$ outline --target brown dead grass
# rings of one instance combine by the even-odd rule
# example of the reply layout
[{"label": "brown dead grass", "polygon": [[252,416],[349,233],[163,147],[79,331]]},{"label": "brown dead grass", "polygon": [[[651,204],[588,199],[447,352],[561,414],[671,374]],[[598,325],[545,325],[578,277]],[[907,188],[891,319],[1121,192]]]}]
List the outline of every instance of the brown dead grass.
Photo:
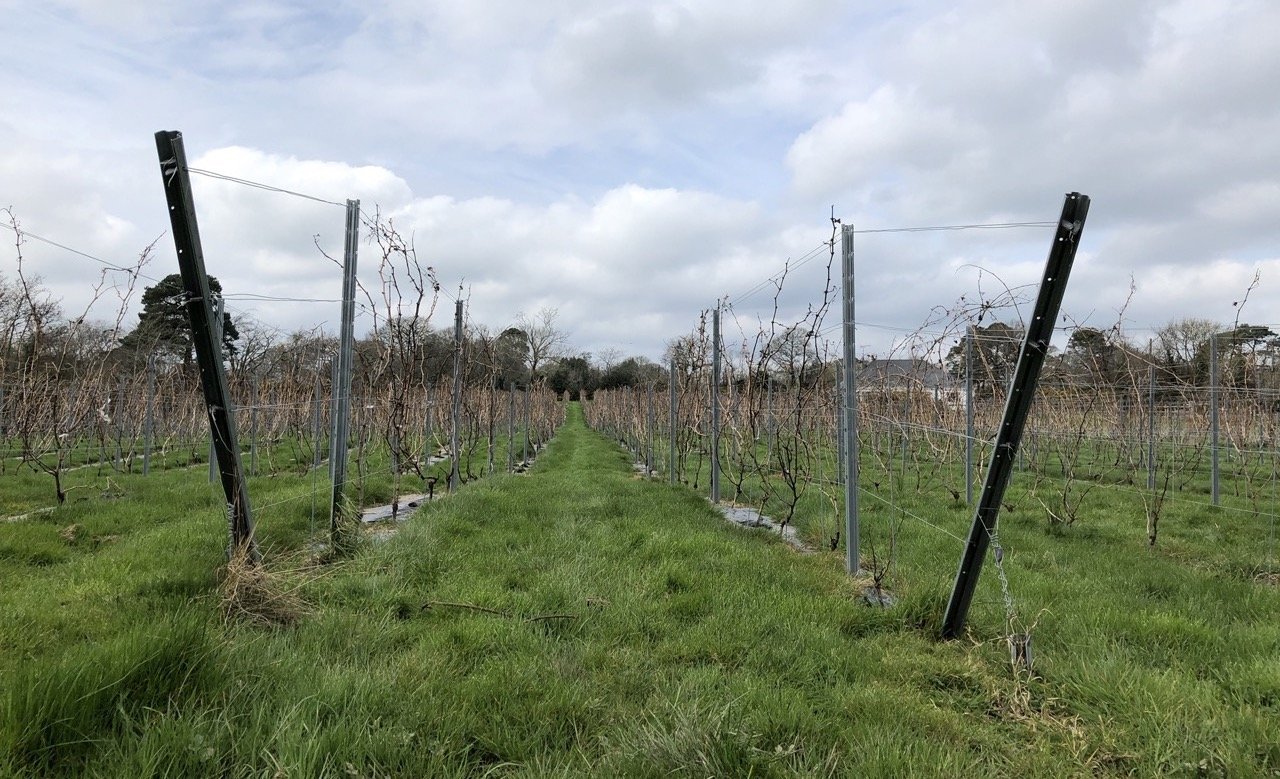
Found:
[{"label": "brown dead grass", "polygon": [[300,593],[307,583],[322,575],[320,568],[302,560],[286,558],[275,560],[271,567],[260,561],[253,561],[248,554],[247,547],[241,547],[220,571],[218,593],[221,614],[226,622],[246,624],[262,627],[287,627],[295,624],[311,612],[311,607]]}]

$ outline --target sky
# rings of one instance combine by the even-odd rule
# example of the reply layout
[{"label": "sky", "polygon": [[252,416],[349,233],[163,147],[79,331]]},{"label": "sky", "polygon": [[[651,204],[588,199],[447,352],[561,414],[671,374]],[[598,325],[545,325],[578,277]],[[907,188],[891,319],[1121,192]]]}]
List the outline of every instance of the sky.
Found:
[{"label": "sky", "polygon": [[[1052,237],[1052,225],[928,232],[875,232],[900,228],[1056,221],[1066,192],[1084,192],[1093,202],[1064,302],[1062,327],[1114,325],[1142,345],[1159,326],[1184,317],[1280,323],[1280,2],[1254,1],[840,2],[833,0],[667,2],[448,0],[221,0],[167,4],[114,0],[0,0],[0,198],[27,232],[113,264],[127,265],[159,237],[145,273],[154,279],[177,271],[153,137],[158,130],[181,130],[190,166],[313,196],[320,202],[195,174],[192,182],[208,272],[220,278],[233,316],[272,328],[337,330],[338,302],[342,276],[331,256],[342,252],[345,199],[391,220],[450,295],[464,297],[470,326],[497,333],[523,314],[554,308],[574,352],[661,359],[667,342],[694,329],[700,312],[724,300],[730,349],[774,318],[773,280],[787,269],[776,317],[789,322],[822,300],[834,216],[855,230],[859,353],[902,356],[946,342],[982,303],[1018,298],[1021,305],[983,314],[1007,320],[1027,313]],[[69,313],[85,307],[102,264],[29,236],[21,248],[26,272],[38,274]],[[367,241],[360,246],[361,281],[376,292],[379,255]],[[0,229],[0,273],[12,280],[17,268],[13,232]],[[432,325],[449,327],[453,303],[444,296]],[[107,293],[90,314],[107,319],[117,298]]]}]

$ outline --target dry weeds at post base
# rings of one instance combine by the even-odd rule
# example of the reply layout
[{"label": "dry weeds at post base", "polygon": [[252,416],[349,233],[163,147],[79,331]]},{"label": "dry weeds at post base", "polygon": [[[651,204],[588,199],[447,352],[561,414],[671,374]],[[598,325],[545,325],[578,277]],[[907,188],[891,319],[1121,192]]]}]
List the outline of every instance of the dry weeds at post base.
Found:
[{"label": "dry weeds at post base", "polygon": [[300,554],[288,557],[267,553],[262,558],[271,562],[254,562],[249,558],[247,545],[242,545],[234,551],[229,561],[218,573],[218,592],[219,612],[226,623],[242,623],[260,627],[288,627],[294,625],[314,609],[301,595],[302,590],[316,579],[325,574],[325,569],[310,562]]}]

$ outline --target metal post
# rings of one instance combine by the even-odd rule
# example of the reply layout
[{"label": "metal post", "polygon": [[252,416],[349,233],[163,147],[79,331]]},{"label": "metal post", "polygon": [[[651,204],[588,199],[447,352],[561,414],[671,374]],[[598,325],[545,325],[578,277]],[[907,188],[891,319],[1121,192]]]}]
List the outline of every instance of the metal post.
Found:
[{"label": "metal post", "polygon": [[330,359],[329,369],[331,382],[330,399],[330,422],[329,426],[330,436],[328,451],[330,456],[330,476],[333,476],[333,466],[334,446],[333,433],[335,429],[335,421],[340,410],[339,388],[341,383],[339,369],[341,345],[339,345],[339,353]]},{"label": "metal post", "polygon": [[308,530],[309,535],[314,532],[314,528],[317,510],[316,499],[316,482],[321,459],[321,443],[322,439],[321,424],[321,365],[318,347],[315,367],[316,371],[314,383],[312,426],[313,438],[313,460],[310,477],[311,485],[311,506]]},{"label": "metal post", "polygon": [[354,320],[359,232],[359,201],[347,199],[339,350],[335,366],[336,375],[333,388],[334,408],[330,446],[330,470],[332,481],[330,532],[336,539],[345,507],[345,496],[350,418],[354,343]]},{"label": "metal post", "polygon": [[974,463],[974,449],[975,429],[973,380],[975,327],[969,325],[965,337],[965,396],[966,424],[965,447],[965,485],[966,505],[973,505]]},{"label": "metal post", "polygon": [[646,465],[647,475],[652,476],[655,469],[654,446],[655,413],[654,402],[654,384],[650,382],[647,389],[647,452]]},{"label": "metal post", "polygon": [[1211,439],[1211,491],[1212,505],[1218,506],[1220,498],[1219,489],[1219,467],[1219,398],[1220,386],[1217,344],[1217,333],[1210,335],[1209,341],[1210,359],[1210,417]]},{"label": "metal post", "polygon": [[253,401],[253,405],[251,409],[251,436],[250,459],[250,474],[256,476],[258,468],[258,453],[257,449],[258,439],[258,418],[260,401],[259,380],[256,375],[251,378],[251,390]]},{"label": "metal post", "polygon": [[321,395],[322,389],[319,359],[317,355],[316,374],[314,384],[313,419],[313,471],[319,468],[321,461],[321,444],[322,440],[321,419],[321,406],[322,402]]},{"label": "metal post", "polygon": [[852,225],[842,225],[843,366],[844,448],[846,452],[844,468],[846,569],[849,574],[856,575],[860,570],[860,523],[858,499],[859,475],[859,434],[857,418],[857,381],[855,307],[854,229]]},{"label": "metal post", "polygon": [[713,364],[710,396],[711,410],[710,495],[711,502],[718,504],[720,500],[720,468],[719,461],[720,439],[720,418],[719,387],[721,379],[720,312],[720,305],[718,301],[713,313],[713,324],[712,347]]},{"label": "metal post", "polygon": [[434,455],[433,440],[433,416],[434,402],[432,398],[431,390],[428,386],[425,391],[424,440],[423,448],[424,450],[424,462],[429,464],[432,456]]},{"label": "metal post", "polygon": [[460,440],[463,332],[463,302],[460,298],[455,304],[454,351],[450,445],[451,464],[448,486],[449,493],[455,492],[460,484],[460,463],[461,449]]},{"label": "metal post", "polygon": [[531,434],[530,430],[531,420],[530,388],[527,384],[523,392],[524,429],[523,430],[523,462],[527,465],[529,461],[529,452],[531,441]]},{"label": "metal post", "polygon": [[156,367],[154,355],[149,355],[147,361],[147,397],[144,421],[144,449],[142,471],[143,476],[149,475],[151,450],[153,445],[154,427],[154,414],[156,383]]},{"label": "metal post", "polygon": [[766,401],[767,411],[766,434],[766,468],[771,464],[772,453],[775,441],[776,433],[776,419],[774,407],[774,380],[771,374],[767,378],[767,388]]},{"label": "metal post", "polygon": [[[216,312],[214,322],[214,337],[217,359],[220,366],[223,360],[223,333],[224,309],[225,303],[220,294],[216,301]],[[208,462],[209,466],[209,480],[211,484],[216,482],[218,478],[218,469],[215,452],[215,444],[211,432]]]},{"label": "metal post", "polygon": [[487,467],[489,476],[495,473],[496,419],[496,390],[491,380],[486,386],[487,400],[487,411],[488,415],[487,422]]},{"label": "metal post", "polygon": [[111,416],[114,430],[113,459],[113,469],[119,472],[122,467],[123,454],[121,444],[124,432],[125,386],[125,380],[123,376],[119,381],[116,396],[116,402],[114,412]]},{"label": "metal post", "polygon": [[1156,487],[1156,459],[1155,416],[1155,367],[1153,363],[1149,366],[1148,379],[1148,455],[1147,459],[1148,483],[1148,489],[1153,491]]},{"label": "metal post", "polygon": [[512,380],[509,384],[508,432],[508,473],[514,472],[515,465],[514,461],[515,445],[515,384]]},{"label": "metal post", "polygon": [[669,483],[675,485],[678,479],[677,464],[678,397],[677,388],[677,374],[676,361],[674,357],[670,360],[669,372]]},{"label": "metal post", "polygon": [[[399,450],[400,445],[399,434],[399,428],[393,421],[390,426],[388,438],[389,448],[390,471],[393,477],[400,475]],[[398,500],[398,494],[394,498]]]},{"label": "metal post", "polygon": [[1090,199],[1086,196],[1073,192],[1067,194],[1051,248],[1033,314],[1028,324],[1007,399],[1002,423],[997,433],[985,482],[943,621],[942,634],[944,638],[956,638],[963,627],[981,569],[982,562],[996,528],[998,514],[1027,417],[1033,403],[1039,375],[1052,341],[1054,327],[1087,215]]},{"label": "metal post", "polygon": [[227,505],[230,552],[243,549],[251,562],[259,559],[254,539],[250,501],[236,440],[233,406],[228,392],[221,357],[220,343],[216,343],[210,292],[199,236],[195,209],[181,132],[163,131],[154,134],[177,256],[184,287],[185,306],[191,328],[206,406],[209,416],[224,495]]},{"label": "metal post", "polygon": [[846,460],[844,426],[844,408],[843,377],[837,373],[835,380],[835,422],[836,454],[836,468],[835,481],[837,485],[843,485],[845,477],[844,468]]},{"label": "metal post", "polygon": [[903,421],[900,426],[901,442],[901,453],[900,476],[901,480],[905,485],[909,445],[909,429],[911,409],[911,386],[908,381],[904,394],[903,415]]}]

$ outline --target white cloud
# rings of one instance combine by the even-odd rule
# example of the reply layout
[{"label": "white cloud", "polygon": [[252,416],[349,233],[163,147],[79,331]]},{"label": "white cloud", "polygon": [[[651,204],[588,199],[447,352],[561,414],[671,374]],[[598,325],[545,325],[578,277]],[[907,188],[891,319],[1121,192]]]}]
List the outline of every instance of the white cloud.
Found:
[{"label": "white cloud", "polygon": [[[828,238],[827,210],[860,227],[1053,219],[1067,190],[1090,193],[1095,203],[1066,306],[1075,318],[1113,316],[1135,275],[1139,287],[1129,314],[1136,326],[1180,315],[1223,318],[1240,279],[1264,271],[1250,304],[1263,320],[1280,302],[1270,278],[1280,226],[1280,105],[1269,98],[1280,70],[1280,6],[1263,0],[1028,3],[929,2],[858,10],[829,0],[768,4],[553,0],[541,3],[380,0],[360,5],[222,0],[178,13],[125,0],[58,0],[40,7],[0,0],[17,24],[0,27],[0,65],[8,75],[0,138],[0,205],[12,204],[28,229],[115,262],[126,262],[166,227],[152,137],[157,128],[183,129],[194,165],[339,201],[352,196],[394,218],[449,287],[465,279],[475,321],[499,328],[517,311],[556,305],[581,348],[660,353],[662,342],[692,327],[698,310],[725,294],[735,299]],[[864,343],[875,350],[962,296],[978,296],[978,266],[1016,286],[1035,282],[1049,240],[1045,228],[1002,232],[859,236],[860,317],[871,324]],[[197,205],[210,268],[231,288],[290,297],[336,298],[338,270],[316,250],[341,251],[342,212],[334,207],[197,176]],[[84,297],[85,260],[33,242],[27,256],[70,303]],[[322,304],[237,302],[286,327],[312,325],[336,317]],[[822,288],[826,256],[821,250],[788,281],[784,308],[807,305]],[[763,290],[737,306],[743,320],[770,308]],[[173,266],[164,241],[153,274]],[[371,274],[376,254],[365,244],[361,264]]]},{"label": "white cloud", "polygon": [[822,120],[796,139],[787,155],[787,161],[795,173],[797,186],[802,193],[819,195],[856,189],[885,174],[887,160],[894,160],[899,168],[926,171],[948,166],[959,155],[964,155],[980,140],[978,132],[966,124],[954,111],[925,104],[909,91],[905,93],[890,84],[877,90],[866,99],[847,104],[839,114]]}]

